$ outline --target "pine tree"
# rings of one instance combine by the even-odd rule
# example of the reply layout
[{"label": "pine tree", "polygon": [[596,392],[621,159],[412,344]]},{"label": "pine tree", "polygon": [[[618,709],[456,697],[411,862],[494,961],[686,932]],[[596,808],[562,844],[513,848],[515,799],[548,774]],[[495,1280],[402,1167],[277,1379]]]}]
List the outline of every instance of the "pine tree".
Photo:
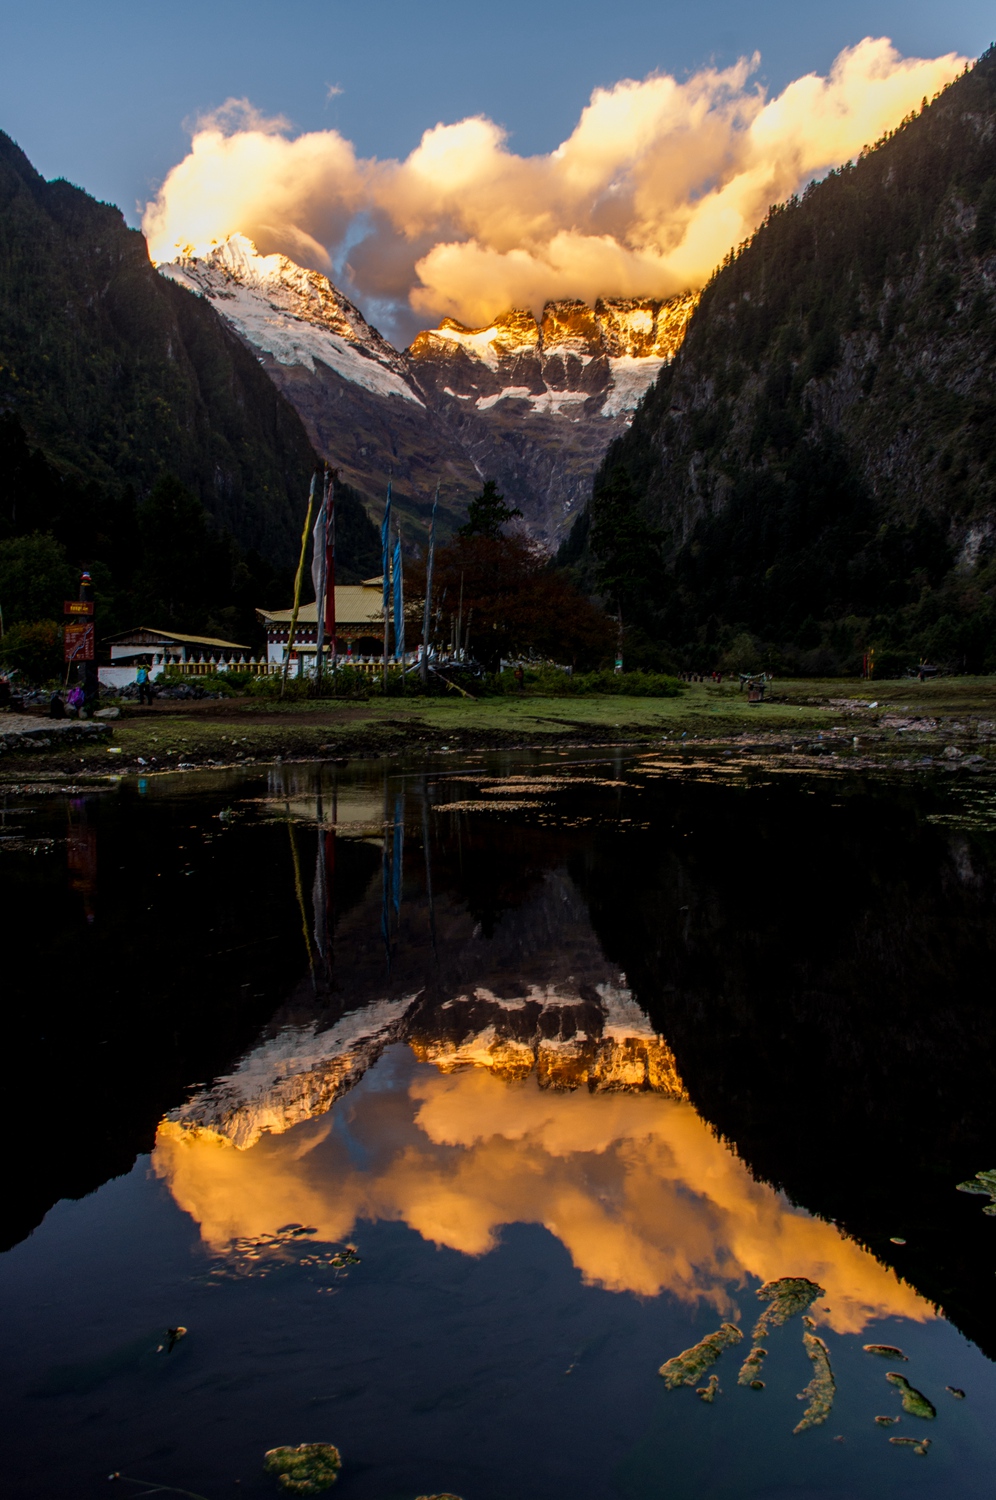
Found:
[{"label": "pine tree", "polygon": [[522,510],[507,506],[503,495],[498,493],[495,480],[487,480],[484,485],[482,493],[471,501],[468,510],[468,520],[457,534],[464,537],[481,536],[496,540],[501,539],[503,527],[513,519],[522,517]]}]

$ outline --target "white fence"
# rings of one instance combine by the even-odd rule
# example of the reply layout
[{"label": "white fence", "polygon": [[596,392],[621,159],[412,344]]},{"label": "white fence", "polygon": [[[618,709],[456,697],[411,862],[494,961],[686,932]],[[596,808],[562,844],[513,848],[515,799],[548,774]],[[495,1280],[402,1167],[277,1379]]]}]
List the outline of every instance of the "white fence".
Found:
[{"label": "white fence", "polygon": [[[282,662],[262,658],[216,660],[204,657],[194,660],[181,661],[153,654],[148,671],[152,681],[160,681],[168,667],[170,675],[200,677],[232,672],[261,676],[280,675],[284,671]],[[103,687],[120,689],[136,682],[137,668],[135,664],[117,665],[113,663],[108,666],[99,666],[99,681]],[[337,666],[354,670],[372,676],[380,674],[384,668],[382,655],[371,656],[338,656]],[[289,673],[291,677],[315,675],[315,655],[303,653],[292,658]],[[401,664],[396,658],[388,657],[389,670],[398,670]],[[404,666],[409,667],[418,657],[414,654],[406,654]],[[326,657],[326,671],[331,668]]]}]

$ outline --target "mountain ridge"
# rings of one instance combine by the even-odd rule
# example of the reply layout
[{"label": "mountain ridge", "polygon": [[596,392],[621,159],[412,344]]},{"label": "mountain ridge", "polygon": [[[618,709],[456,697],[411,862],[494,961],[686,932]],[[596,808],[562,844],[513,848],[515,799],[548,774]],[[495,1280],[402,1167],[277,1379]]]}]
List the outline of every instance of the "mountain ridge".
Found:
[{"label": "mountain ridge", "polygon": [[299,420],[267,382],[226,325],[157,276],[148,261],[142,236],[126,227],[119,211],[63,181],[45,182],[10,137],[0,134],[0,406],[18,416],[30,440],[65,473],[119,495],[129,484],[140,498],[166,468],[194,490],[215,518],[244,544],[270,553],[277,562],[290,559],[313,456]]},{"label": "mountain ridge", "polygon": [[234,234],[201,257],[185,256],[159,267],[161,275],[210,301],[256,355],[301,416],[316,448],[365,496],[376,515],[389,477],[411,532],[423,535],[434,485],[440,481],[445,531],[462,522],[467,501],[484,478],[495,478],[510,500],[522,507],[530,533],[549,549],[556,545],[584,497],[607,444],[624,430],[640,397],[679,346],[697,297],[693,294],[671,299],[601,299],[594,308],[571,299],[547,304],[540,320],[527,310],[512,310],[483,328],[469,328],[451,319],[419,334],[406,351],[396,351],[328,278],[278,255],[262,256],[245,236]]},{"label": "mountain ridge", "polygon": [[772,211],[750,242],[726,261],[706,287],[681,349],[647,396],[628,431],[609,451],[595,484],[593,501],[560,554],[594,584],[612,591],[639,630],[665,641],[674,661],[700,669],[726,664],[815,672],[855,670],[873,645],[880,667],[896,671],[922,657],[978,669],[996,666],[996,460],[991,443],[996,407],[996,57],[991,48],[974,67],[859,158]]}]

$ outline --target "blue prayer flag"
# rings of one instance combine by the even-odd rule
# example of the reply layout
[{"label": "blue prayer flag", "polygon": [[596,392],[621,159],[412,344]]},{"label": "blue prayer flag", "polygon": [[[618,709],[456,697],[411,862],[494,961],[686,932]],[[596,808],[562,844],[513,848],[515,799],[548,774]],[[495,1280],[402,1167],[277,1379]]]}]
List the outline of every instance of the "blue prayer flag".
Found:
[{"label": "blue prayer flag", "polygon": [[393,566],[393,598],[395,645],[395,656],[403,661],[405,646],[405,633],[403,603],[403,565],[400,538],[400,534],[395,543]]}]

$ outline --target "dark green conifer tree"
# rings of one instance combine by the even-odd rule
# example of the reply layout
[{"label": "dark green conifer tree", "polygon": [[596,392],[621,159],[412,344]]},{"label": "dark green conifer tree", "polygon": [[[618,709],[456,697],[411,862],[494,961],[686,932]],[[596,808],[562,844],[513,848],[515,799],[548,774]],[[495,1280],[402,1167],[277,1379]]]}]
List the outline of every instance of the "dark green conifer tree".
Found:
[{"label": "dark green conifer tree", "polygon": [[501,537],[504,526],[511,520],[522,516],[522,511],[516,507],[508,507],[502,494],[498,493],[495,480],[487,480],[484,485],[482,492],[470,502],[467,521],[457,534],[464,537],[481,536],[496,540]]}]

